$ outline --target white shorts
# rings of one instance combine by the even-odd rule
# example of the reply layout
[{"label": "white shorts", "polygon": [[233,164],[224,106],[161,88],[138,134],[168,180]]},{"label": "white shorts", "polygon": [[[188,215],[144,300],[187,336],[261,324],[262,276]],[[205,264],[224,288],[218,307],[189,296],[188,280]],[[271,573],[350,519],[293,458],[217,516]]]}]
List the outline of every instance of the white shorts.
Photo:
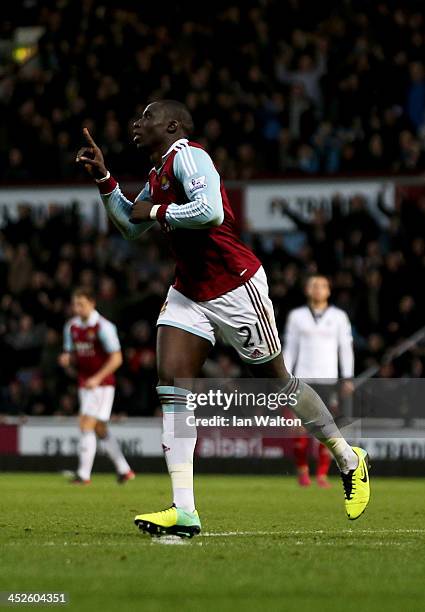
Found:
[{"label": "white shorts", "polygon": [[268,287],[266,275],[261,266],[254,276],[241,286],[214,299],[202,302],[195,302],[171,287],[157,321],[157,325],[165,325],[177,327],[209,340],[214,346],[216,338],[231,346],[236,350],[243,361],[250,363],[262,363],[270,360],[281,352],[281,345],[275,321],[273,306],[268,294]]},{"label": "white shorts", "polygon": [[109,421],[114,400],[115,388],[114,386],[107,385],[103,386],[99,386],[93,389],[79,388],[79,392],[80,414],[93,417],[100,421]]}]

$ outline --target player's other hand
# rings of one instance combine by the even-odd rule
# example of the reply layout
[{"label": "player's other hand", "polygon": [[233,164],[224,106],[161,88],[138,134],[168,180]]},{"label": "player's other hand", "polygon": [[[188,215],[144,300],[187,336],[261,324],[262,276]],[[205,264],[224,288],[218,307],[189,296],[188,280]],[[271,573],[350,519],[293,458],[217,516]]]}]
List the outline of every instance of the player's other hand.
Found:
[{"label": "player's other hand", "polygon": [[93,389],[99,386],[101,381],[95,376],[93,376],[88,378],[87,378],[84,384],[84,387],[87,389]]},{"label": "player's other hand", "polygon": [[63,353],[58,356],[58,362],[60,366],[64,367],[62,368],[67,368],[70,366],[71,362],[71,357],[70,353],[66,352]]},{"label": "player's other hand", "polygon": [[150,220],[150,212],[152,208],[152,203],[148,201],[141,200],[134,203],[131,213],[130,218],[130,222],[134,224],[140,223],[144,221]]},{"label": "player's other hand", "polygon": [[354,393],[355,389],[355,387],[352,381],[350,380],[346,380],[341,383],[341,394],[342,398],[346,398],[350,396]]},{"label": "player's other hand", "polygon": [[83,135],[86,141],[87,145],[79,149],[76,158],[76,163],[83,165],[86,171],[95,179],[101,179],[107,175],[107,170],[105,166],[104,159],[101,149],[95,143],[87,128],[83,128]]}]

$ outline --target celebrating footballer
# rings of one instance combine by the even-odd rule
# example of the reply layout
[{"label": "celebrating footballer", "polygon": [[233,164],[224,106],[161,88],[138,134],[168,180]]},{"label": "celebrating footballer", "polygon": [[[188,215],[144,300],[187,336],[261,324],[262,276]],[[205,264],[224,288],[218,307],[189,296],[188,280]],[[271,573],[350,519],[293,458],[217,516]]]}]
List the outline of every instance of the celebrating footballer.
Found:
[{"label": "celebrating footballer", "polygon": [[97,183],[107,214],[125,238],[135,240],[155,224],[159,224],[168,240],[176,265],[175,282],[170,288],[157,322],[158,394],[163,413],[163,447],[172,485],[173,499],[169,509],[135,516],[135,522],[141,530],[154,535],[173,534],[189,538],[201,531],[201,522],[195,504],[193,486],[193,457],[196,441],[196,427],[186,424],[186,435],[182,438],[175,433],[186,419],[186,397],[190,390],[175,385],[177,379],[197,378],[216,339],[222,339],[233,347],[248,367],[253,377],[273,379],[284,394],[296,393],[297,402],[293,409],[307,430],[326,446],[335,459],[341,474],[344,491],[346,516],[351,520],[357,519],[367,507],[370,495],[367,454],[363,449],[350,446],[339,431],[329,411],[315,391],[300,379],[291,376],[284,364],[265,272],[256,256],[237,236],[232,208],[221,179],[208,152],[190,138],[194,128],[190,113],[184,105],[174,100],[161,100],[149,104],[133,127],[135,144],[149,153],[153,166],[144,187],[133,203],[128,200],[106,166],[102,153],[88,131],[84,130],[85,146],[78,151],[77,160]]}]

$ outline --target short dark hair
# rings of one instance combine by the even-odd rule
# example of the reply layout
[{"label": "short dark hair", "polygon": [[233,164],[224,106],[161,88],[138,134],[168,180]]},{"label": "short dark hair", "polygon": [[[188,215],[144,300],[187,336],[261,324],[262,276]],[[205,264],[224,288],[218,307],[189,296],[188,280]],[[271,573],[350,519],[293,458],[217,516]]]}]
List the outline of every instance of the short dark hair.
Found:
[{"label": "short dark hair", "polygon": [[310,281],[310,280],[318,278],[322,278],[326,280],[328,284],[330,289],[332,288],[332,283],[330,277],[323,273],[317,272],[316,273],[312,273],[307,276],[304,283],[305,288]]},{"label": "short dark hair", "polygon": [[169,119],[174,119],[180,123],[184,131],[187,135],[191,135],[194,129],[194,123],[190,112],[186,106],[182,103],[176,100],[168,99],[163,100],[159,100],[157,103],[165,110]]},{"label": "short dark hair", "polygon": [[94,290],[90,288],[82,287],[78,287],[73,290],[72,295],[73,298],[83,297],[90,301],[94,303],[96,302],[96,298]]}]

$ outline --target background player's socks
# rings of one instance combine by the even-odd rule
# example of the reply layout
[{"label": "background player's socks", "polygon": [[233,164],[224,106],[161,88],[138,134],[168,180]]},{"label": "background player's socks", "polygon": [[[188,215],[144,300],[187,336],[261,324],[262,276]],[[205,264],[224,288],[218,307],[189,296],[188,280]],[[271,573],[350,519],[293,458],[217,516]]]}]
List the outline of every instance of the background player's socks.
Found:
[{"label": "background player's socks", "polygon": [[308,452],[309,440],[307,436],[301,435],[294,440],[293,450],[295,462],[296,466],[298,470],[306,468],[308,471]]},{"label": "background player's socks", "polygon": [[110,432],[108,432],[105,438],[101,439],[101,446],[105,452],[114,464],[116,470],[118,474],[125,474],[131,471],[131,469],[122,452],[117,440],[114,435]]},{"label": "background player's socks", "polygon": [[297,468],[298,482],[301,486],[309,486],[311,483],[309,475],[308,452],[309,440],[307,436],[301,435],[294,440],[293,450],[296,467]]},{"label": "background player's socks", "polygon": [[162,443],[169,473],[172,481],[173,499],[175,506],[192,513],[195,509],[193,486],[193,456],[196,443],[196,426],[187,423],[187,417],[194,415],[186,409],[186,397],[189,391],[178,387],[170,386],[158,386],[157,390],[163,411],[163,428]]},{"label": "background player's socks", "polygon": [[94,431],[83,431],[80,438],[79,461],[79,466],[77,474],[82,480],[90,480],[91,473],[96,450],[96,435]]},{"label": "background player's socks", "polygon": [[317,477],[326,477],[329,471],[330,466],[331,462],[331,456],[329,451],[324,444],[320,444],[318,450],[317,470],[316,473]]},{"label": "background player's socks", "polygon": [[345,473],[358,467],[358,457],[350,446],[343,437],[332,416],[319,396],[310,386],[303,381],[292,377],[281,391],[287,395],[296,395],[296,403],[291,405],[291,409],[301,420],[306,429],[329,449],[336,461],[340,470]]}]

